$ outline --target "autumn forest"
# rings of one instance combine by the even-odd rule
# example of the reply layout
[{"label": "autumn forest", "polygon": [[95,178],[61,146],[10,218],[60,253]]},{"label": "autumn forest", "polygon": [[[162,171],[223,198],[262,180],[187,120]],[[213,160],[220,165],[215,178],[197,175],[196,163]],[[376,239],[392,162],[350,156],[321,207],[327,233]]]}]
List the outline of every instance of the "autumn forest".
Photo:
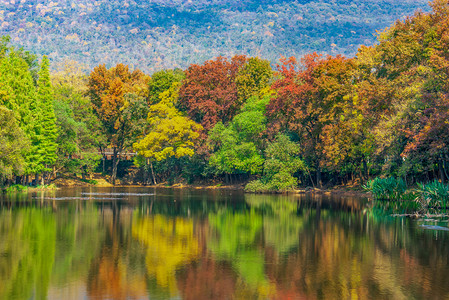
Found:
[{"label": "autumn forest", "polygon": [[433,0],[430,13],[418,12],[379,33],[377,43],[372,46],[360,46],[355,57],[329,56],[312,53],[299,58],[282,56],[275,67],[265,58],[237,55],[230,57],[220,56],[200,64],[192,64],[186,69],[166,69],[150,75],[123,64],[108,67],[103,63],[91,70],[81,62],[69,61],[51,64],[49,59],[10,45],[10,37],[1,38],[0,51],[0,185],[23,184],[48,184],[60,176],[75,174],[88,182],[92,173],[103,173],[113,183],[158,184],[219,182],[223,184],[244,184],[247,191],[283,191],[298,187],[327,187],[352,183],[362,184],[368,180],[380,176],[402,178],[410,184],[438,179],[443,182],[449,180],[449,3],[444,0]]}]

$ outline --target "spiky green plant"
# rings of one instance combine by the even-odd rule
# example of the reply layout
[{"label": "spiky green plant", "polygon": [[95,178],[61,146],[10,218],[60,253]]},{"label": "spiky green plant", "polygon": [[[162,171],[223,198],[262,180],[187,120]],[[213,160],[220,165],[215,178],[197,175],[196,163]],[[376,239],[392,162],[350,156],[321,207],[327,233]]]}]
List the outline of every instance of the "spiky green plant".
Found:
[{"label": "spiky green plant", "polygon": [[428,207],[435,208],[442,208],[446,209],[446,206],[449,199],[449,186],[436,180],[426,184],[418,183],[418,187],[417,191],[419,194],[422,201],[427,204]]},{"label": "spiky green plant", "polygon": [[388,177],[390,178],[380,178],[378,177],[374,179],[369,181],[363,187],[364,189],[370,192],[373,196],[375,200],[401,200],[407,188],[405,181],[400,178]]}]

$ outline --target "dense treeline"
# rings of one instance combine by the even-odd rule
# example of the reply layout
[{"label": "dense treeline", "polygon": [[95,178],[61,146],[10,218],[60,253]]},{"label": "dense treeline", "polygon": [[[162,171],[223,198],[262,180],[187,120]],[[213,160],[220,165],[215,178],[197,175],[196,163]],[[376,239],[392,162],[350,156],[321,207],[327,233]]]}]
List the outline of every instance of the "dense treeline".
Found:
[{"label": "dense treeline", "polygon": [[82,61],[91,68],[103,63],[110,67],[120,63],[137,66],[145,72],[153,73],[165,68],[186,68],[193,63],[200,63],[218,56],[232,56],[237,53],[249,56],[260,56],[271,61],[273,67],[281,55],[299,57],[307,53],[316,51],[333,55],[338,54],[353,56],[360,44],[371,45],[375,40],[374,30],[383,29],[397,19],[411,14],[418,9],[429,11],[428,0],[405,0],[401,1],[381,0],[370,1],[362,0],[279,0],[249,1],[227,0],[223,1],[159,0],[155,1],[113,0],[80,1],[68,0],[31,0],[23,1],[5,0],[0,2],[0,35],[11,35],[14,44],[30,49],[41,55],[47,55],[52,62],[60,62],[68,58]]},{"label": "dense treeline", "polygon": [[378,36],[378,45],[370,47],[361,46],[354,58],[308,54],[301,59],[283,58],[274,71],[268,61],[256,57],[236,56],[230,58],[218,57],[201,65],[192,65],[186,70],[162,70],[150,76],[121,64],[109,69],[100,64],[87,76],[79,64],[66,62],[50,79],[47,57],[38,65],[35,58],[28,53],[8,47],[4,39],[1,54],[0,118],[1,130],[0,174],[3,180],[29,182],[28,176],[42,175],[42,180],[51,180],[60,171],[87,175],[97,167],[106,147],[112,148],[111,182],[115,182],[123,152],[136,150],[139,155],[134,158],[134,180],[146,184],[184,180],[189,183],[212,179],[230,183],[249,182],[247,190],[285,190],[298,185],[317,186],[362,182],[379,175],[402,177],[410,183],[435,179],[447,181],[449,129],[449,4],[442,0],[436,0],[431,3],[433,11],[429,14],[418,12],[412,17],[399,21]]}]

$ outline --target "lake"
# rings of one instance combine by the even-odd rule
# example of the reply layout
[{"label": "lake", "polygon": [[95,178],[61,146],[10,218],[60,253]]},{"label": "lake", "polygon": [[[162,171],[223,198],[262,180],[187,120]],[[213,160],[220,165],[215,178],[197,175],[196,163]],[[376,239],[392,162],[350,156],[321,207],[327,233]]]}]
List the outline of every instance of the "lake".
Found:
[{"label": "lake", "polygon": [[372,203],[363,198],[319,195],[260,195],[244,194],[240,191],[118,187],[114,188],[81,188],[4,196],[0,200],[0,299],[280,299],[440,299],[449,297],[449,236],[447,220],[418,220],[394,217],[372,208]]}]

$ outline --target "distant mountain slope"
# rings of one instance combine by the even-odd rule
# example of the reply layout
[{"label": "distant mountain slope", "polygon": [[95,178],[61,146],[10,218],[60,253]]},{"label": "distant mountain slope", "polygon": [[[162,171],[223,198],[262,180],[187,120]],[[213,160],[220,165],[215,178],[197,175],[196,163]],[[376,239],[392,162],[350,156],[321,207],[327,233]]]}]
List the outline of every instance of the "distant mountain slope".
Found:
[{"label": "distant mountain slope", "polygon": [[36,53],[49,55],[52,61],[60,61],[68,58],[83,62],[92,67],[101,63],[111,65],[121,62],[133,65],[151,73],[162,68],[185,67],[192,63],[199,63],[219,55],[243,54],[262,57],[276,63],[281,56],[299,56],[312,51],[333,54],[353,55],[360,44],[372,44],[375,40],[375,30],[381,30],[398,19],[411,14],[418,9],[429,11],[427,0],[342,0],[322,1],[252,0],[248,1],[228,0],[139,0],[135,1],[105,0],[0,0],[0,35],[10,34],[14,43]]}]

